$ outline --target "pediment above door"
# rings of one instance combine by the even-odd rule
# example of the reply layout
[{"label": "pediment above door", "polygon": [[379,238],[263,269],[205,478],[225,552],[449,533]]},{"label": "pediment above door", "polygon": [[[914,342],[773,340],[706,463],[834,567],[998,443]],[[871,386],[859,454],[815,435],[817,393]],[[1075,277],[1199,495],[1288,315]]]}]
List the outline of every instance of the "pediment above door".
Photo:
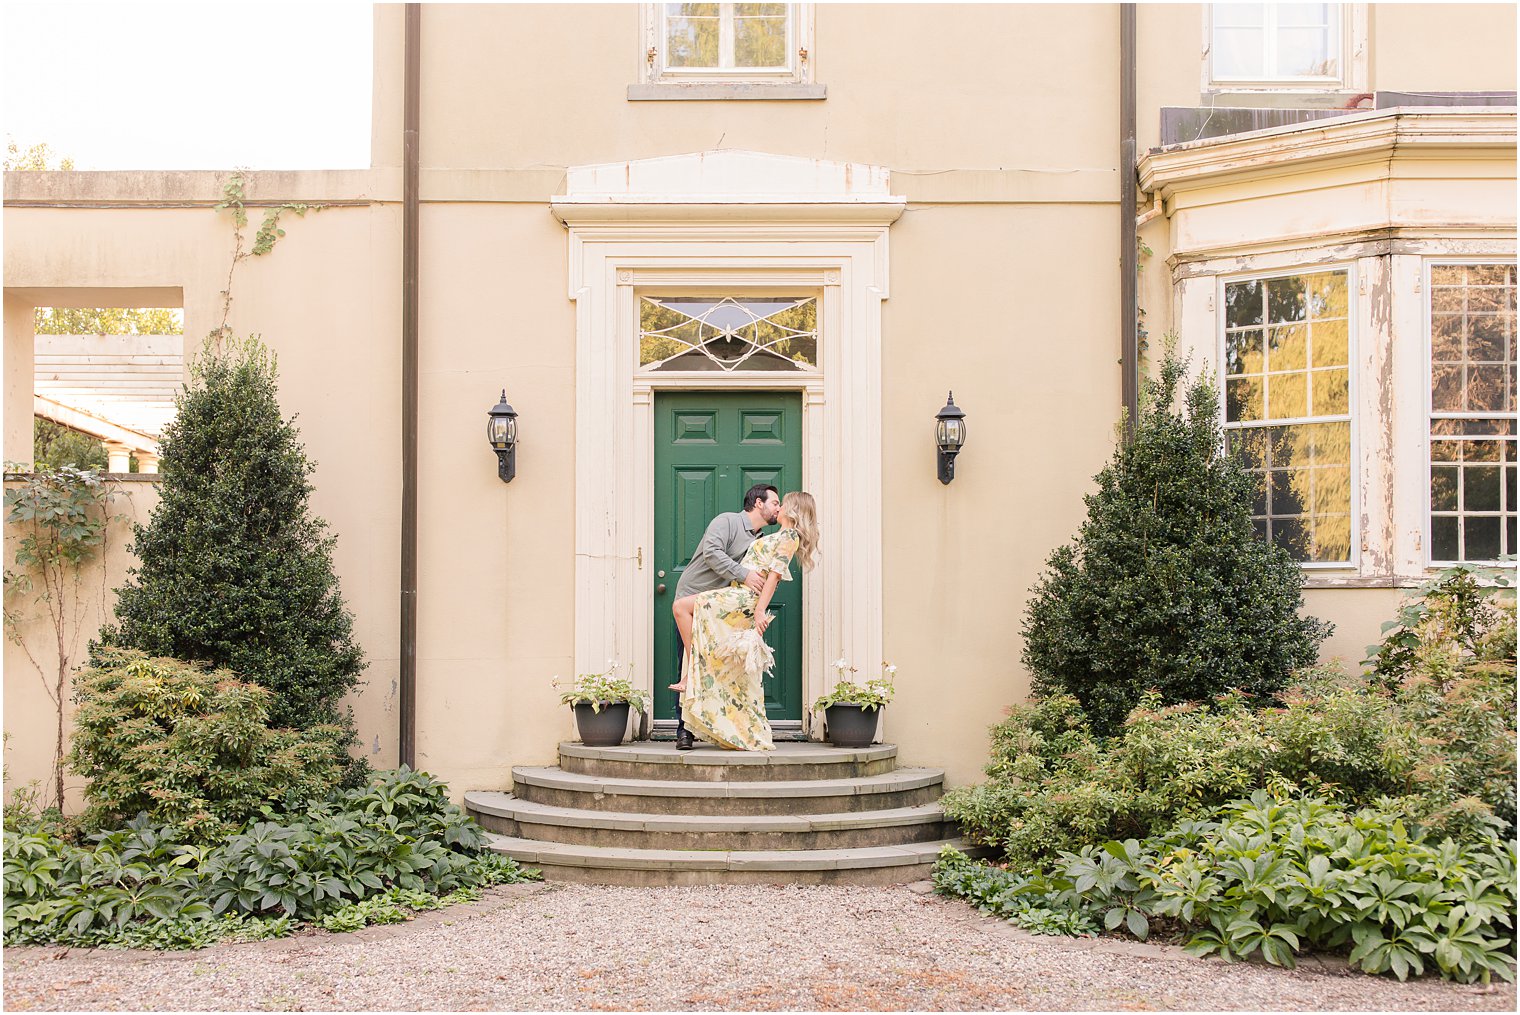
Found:
[{"label": "pediment above door", "polygon": [[627,219],[751,218],[840,218],[889,224],[901,214],[907,198],[891,195],[888,169],[877,166],[727,149],[569,168],[565,193],[550,200],[555,215],[565,223]]}]

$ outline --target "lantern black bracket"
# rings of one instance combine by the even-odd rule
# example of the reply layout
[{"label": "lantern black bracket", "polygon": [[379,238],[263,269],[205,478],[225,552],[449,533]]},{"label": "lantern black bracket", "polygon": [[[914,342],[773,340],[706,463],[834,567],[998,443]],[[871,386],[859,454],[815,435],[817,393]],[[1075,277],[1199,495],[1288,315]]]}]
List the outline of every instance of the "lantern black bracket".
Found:
[{"label": "lantern black bracket", "polygon": [[941,484],[949,484],[955,477],[955,459],[964,446],[967,431],[964,412],[954,404],[952,391],[947,397],[947,403],[936,415],[937,473]]},{"label": "lantern black bracket", "polygon": [[504,388],[499,403],[488,412],[488,440],[498,459],[498,476],[503,483],[510,482],[516,475],[517,414],[511,405],[507,403]]}]

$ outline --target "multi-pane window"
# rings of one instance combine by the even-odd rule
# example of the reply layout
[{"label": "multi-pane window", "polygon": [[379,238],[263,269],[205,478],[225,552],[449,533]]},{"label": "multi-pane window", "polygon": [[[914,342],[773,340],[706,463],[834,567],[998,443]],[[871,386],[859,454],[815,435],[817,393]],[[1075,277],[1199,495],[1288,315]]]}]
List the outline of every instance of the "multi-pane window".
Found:
[{"label": "multi-pane window", "polygon": [[1490,561],[1516,553],[1516,269],[1514,264],[1434,264],[1430,265],[1430,558],[1433,562]]},{"label": "multi-pane window", "polygon": [[1343,5],[1298,3],[1222,3],[1211,5],[1210,51],[1213,81],[1223,83],[1337,83],[1343,81]]},{"label": "multi-pane window", "polygon": [[652,57],[660,61],[660,70],[667,76],[762,77],[792,73],[795,65],[794,26],[794,5],[779,3],[686,3],[657,5],[657,31],[659,40]]},{"label": "multi-pane window", "polygon": [[1252,517],[1258,534],[1287,549],[1299,561],[1313,563],[1349,563],[1351,548],[1352,490],[1349,362],[1348,272],[1337,270],[1298,275],[1228,281],[1224,287],[1225,428],[1230,447],[1241,452],[1247,469],[1259,479]]},{"label": "multi-pane window", "polygon": [[704,296],[647,297],[640,299],[639,366],[659,370],[740,371],[790,371],[814,369],[818,361],[817,297],[807,296],[722,297]]}]

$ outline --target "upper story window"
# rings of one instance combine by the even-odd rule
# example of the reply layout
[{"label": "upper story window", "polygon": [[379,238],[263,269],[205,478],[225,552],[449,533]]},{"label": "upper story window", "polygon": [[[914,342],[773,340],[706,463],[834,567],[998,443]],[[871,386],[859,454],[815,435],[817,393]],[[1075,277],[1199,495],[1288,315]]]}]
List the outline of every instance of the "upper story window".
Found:
[{"label": "upper story window", "polygon": [[789,5],[780,3],[693,3],[660,5],[664,72],[789,73],[792,67],[791,52],[792,17]]},{"label": "upper story window", "polygon": [[[683,3],[644,5],[645,49],[644,85],[687,86],[687,91],[717,84],[796,86],[811,83],[812,5],[777,3]],[[743,94],[712,93],[692,97],[750,97]],[[809,94],[791,97],[822,97]],[[789,97],[769,94],[762,97]]]},{"label": "upper story window", "polygon": [[1285,3],[1220,3],[1208,7],[1209,84],[1217,88],[1276,88],[1331,89],[1354,86],[1350,65],[1361,44],[1349,46],[1361,19],[1352,17],[1351,8],[1365,5]]},{"label": "upper story window", "polygon": [[1225,430],[1231,448],[1241,450],[1247,467],[1260,481],[1252,515],[1258,535],[1286,548],[1300,562],[1344,565],[1351,562],[1353,505],[1348,271],[1334,271],[1234,280],[1224,283]]}]

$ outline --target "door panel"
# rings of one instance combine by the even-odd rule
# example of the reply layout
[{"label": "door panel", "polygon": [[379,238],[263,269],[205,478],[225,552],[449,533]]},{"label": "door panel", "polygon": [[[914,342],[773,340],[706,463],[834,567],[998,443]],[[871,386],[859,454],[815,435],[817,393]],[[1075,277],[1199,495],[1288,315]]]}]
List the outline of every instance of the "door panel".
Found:
[{"label": "door panel", "polygon": [[[795,393],[741,392],[674,392],[655,395],[655,541],[651,582],[654,598],[655,718],[674,719],[676,696],[665,687],[677,677],[674,663],[676,634],[670,611],[676,586],[709,521],[718,513],[741,510],[743,493],[755,483],[770,483],[784,493],[801,487],[801,397]],[[765,637],[777,653],[777,669],[766,682],[767,714],[774,723],[801,720],[802,599],[800,569],[793,565],[793,581],[780,583],[770,606],[775,618]]]}]

